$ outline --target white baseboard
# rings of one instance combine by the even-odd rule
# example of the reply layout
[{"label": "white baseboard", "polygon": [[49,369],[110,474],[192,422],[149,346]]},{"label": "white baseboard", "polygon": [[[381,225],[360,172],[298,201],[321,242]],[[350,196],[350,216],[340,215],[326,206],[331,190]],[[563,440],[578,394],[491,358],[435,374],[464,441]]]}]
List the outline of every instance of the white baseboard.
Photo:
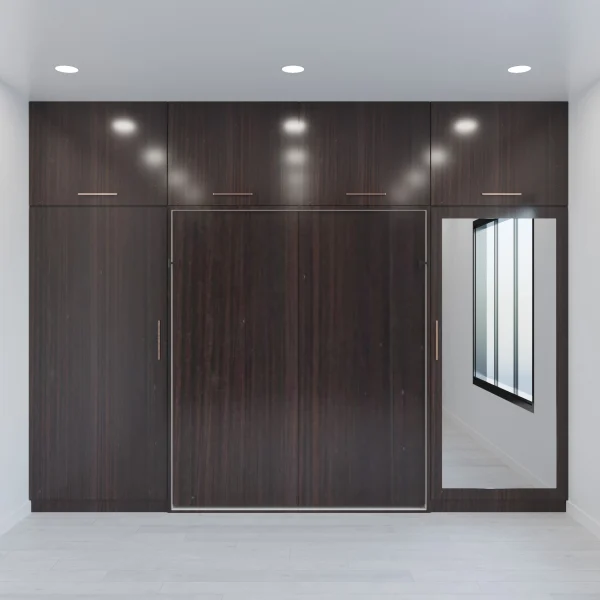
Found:
[{"label": "white baseboard", "polygon": [[566,512],[576,521],[596,536],[600,538],[600,521],[594,518],[582,509],[570,501],[567,501]]},{"label": "white baseboard", "polygon": [[8,531],[31,513],[31,503],[28,499],[23,505],[16,509],[0,516],[0,535],[2,535]]},{"label": "white baseboard", "polygon": [[555,487],[548,485],[528,469],[504,451],[474,429],[457,416],[446,409],[443,409],[443,416],[450,420],[478,443],[485,448],[497,458],[514,471],[518,473],[530,483],[535,488],[542,488]]}]

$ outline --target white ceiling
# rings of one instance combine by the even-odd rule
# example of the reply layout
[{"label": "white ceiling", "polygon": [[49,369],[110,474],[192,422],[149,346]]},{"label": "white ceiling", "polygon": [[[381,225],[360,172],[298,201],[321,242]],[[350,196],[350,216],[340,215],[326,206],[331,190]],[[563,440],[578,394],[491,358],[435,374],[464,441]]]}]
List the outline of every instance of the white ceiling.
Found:
[{"label": "white ceiling", "polygon": [[[462,100],[519,99],[560,100],[578,92],[600,78],[600,0],[11,0],[0,0],[0,79],[38,100]],[[301,64],[307,69],[302,75],[284,75],[279,69],[285,64]],[[70,64],[81,68],[77,75],[63,75],[53,71],[56,64]],[[518,64],[530,64],[533,71],[523,75],[509,75],[507,67]]]}]

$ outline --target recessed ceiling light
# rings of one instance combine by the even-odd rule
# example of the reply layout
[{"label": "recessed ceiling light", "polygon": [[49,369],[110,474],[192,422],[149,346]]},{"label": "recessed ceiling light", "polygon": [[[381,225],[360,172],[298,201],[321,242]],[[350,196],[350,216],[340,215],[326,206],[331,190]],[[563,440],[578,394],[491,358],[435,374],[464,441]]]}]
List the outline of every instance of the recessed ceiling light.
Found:
[{"label": "recessed ceiling light", "polygon": [[472,118],[461,118],[454,123],[453,127],[456,133],[463,135],[468,135],[475,132],[478,128],[479,124],[478,121]]},{"label": "recessed ceiling light", "polygon": [[300,73],[304,71],[304,67],[297,65],[288,65],[283,67],[282,66],[282,71],[289,74],[296,74]]},{"label": "recessed ceiling light", "polygon": [[57,65],[59,66],[55,66],[55,70],[61,73],[69,74],[73,74],[78,72],[80,70],[76,67],[67,65]]},{"label": "recessed ceiling light", "polygon": [[513,66],[507,69],[511,73],[518,74],[525,73],[531,70],[531,67],[526,65],[516,65],[518,66]]},{"label": "recessed ceiling light", "polygon": [[126,118],[119,118],[114,120],[113,120],[111,125],[114,132],[121,135],[130,135],[134,133],[137,129],[137,124],[132,119]]}]

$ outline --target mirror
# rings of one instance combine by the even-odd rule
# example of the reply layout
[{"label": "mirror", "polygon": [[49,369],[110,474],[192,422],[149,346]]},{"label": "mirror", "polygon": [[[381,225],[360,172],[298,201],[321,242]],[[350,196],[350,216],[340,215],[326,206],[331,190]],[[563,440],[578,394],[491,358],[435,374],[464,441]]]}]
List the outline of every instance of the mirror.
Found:
[{"label": "mirror", "polygon": [[556,488],[556,220],[543,218],[442,219],[442,326],[441,347],[442,371],[442,484],[444,488],[502,489],[507,488]]}]

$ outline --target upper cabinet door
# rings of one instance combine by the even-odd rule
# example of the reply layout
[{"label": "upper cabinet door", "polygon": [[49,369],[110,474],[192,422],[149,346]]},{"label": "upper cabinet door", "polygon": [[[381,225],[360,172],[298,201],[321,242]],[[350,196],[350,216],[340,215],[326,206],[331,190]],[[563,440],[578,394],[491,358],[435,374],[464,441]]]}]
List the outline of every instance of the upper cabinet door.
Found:
[{"label": "upper cabinet door", "polygon": [[432,134],[431,159],[432,204],[437,205],[567,205],[568,106],[567,102],[488,102],[466,103],[432,103]]},{"label": "upper cabinet door", "polygon": [[51,103],[35,102],[30,104],[30,200],[32,205],[166,205],[166,177],[167,105],[163,103],[67,102]]},{"label": "upper cabinet door", "polygon": [[429,182],[430,108],[428,103],[358,102],[335,102],[331,103],[307,103],[302,105],[300,124],[303,133],[298,136],[298,156],[302,162],[296,167],[299,172],[297,176],[303,185],[302,201],[306,205],[426,205],[430,203]]},{"label": "upper cabinet door", "polygon": [[298,103],[247,102],[243,103],[229,102],[201,102],[197,103],[169,103],[169,205],[266,205],[297,204],[301,199],[301,186],[295,168],[302,156],[297,151],[295,142],[298,137]]}]

